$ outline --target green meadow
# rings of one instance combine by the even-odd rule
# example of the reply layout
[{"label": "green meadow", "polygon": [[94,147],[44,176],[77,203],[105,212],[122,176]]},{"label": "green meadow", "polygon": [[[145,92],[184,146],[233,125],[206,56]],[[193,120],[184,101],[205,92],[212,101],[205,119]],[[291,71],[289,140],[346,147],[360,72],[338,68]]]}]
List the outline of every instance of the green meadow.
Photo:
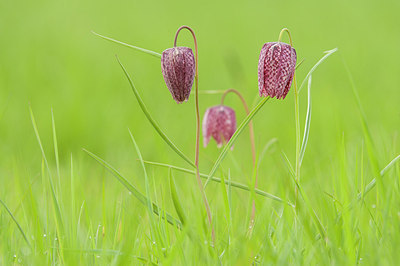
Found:
[{"label": "green meadow", "polygon": [[[316,1],[88,1],[20,1],[0,0],[0,265],[329,265],[396,265],[400,258],[400,159],[400,74],[400,29],[398,21],[400,2],[392,0]],[[231,143],[234,149],[218,148],[214,139],[205,148],[200,134],[199,167],[206,193],[212,216],[212,227],[209,223],[193,165],[195,158],[196,125],[194,85],[188,103],[177,104],[172,98],[161,73],[160,58],[103,39],[92,32],[159,53],[173,46],[175,32],[182,25],[188,25],[195,31],[198,43],[199,99],[200,119],[208,107],[220,104],[223,91],[233,88],[241,93],[249,105],[254,126],[257,165],[253,166],[248,124]],[[260,109],[257,74],[258,60],[263,43],[277,41],[282,27],[290,30],[297,55],[296,81],[298,87],[305,81],[299,93],[299,119],[300,131],[296,133],[294,85],[284,100],[270,99]],[[229,93],[224,103],[235,110],[238,126],[248,118],[238,97]],[[178,45],[194,48],[191,33],[182,30]],[[255,226],[249,229],[253,201],[255,205]],[[116,54],[132,80],[133,88],[117,60]],[[301,147],[301,165],[296,166],[299,154],[295,147]],[[158,124],[158,133],[149,119]],[[290,42],[285,34],[282,41]]]}]

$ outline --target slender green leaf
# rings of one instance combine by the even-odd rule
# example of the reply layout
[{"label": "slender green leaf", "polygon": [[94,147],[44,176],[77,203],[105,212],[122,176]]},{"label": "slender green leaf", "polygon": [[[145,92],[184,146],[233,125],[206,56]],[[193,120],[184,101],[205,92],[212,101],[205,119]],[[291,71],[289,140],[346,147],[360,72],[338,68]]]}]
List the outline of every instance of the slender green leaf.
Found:
[{"label": "slender green leaf", "polygon": [[128,80],[134,94],[143,112],[148,120],[157,132],[166,143],[182,158],[193,167],[195,168],[196,166],[188,157],[181,152],[178,148],[167,136],[161,129],[157,122],[153,119],[144,103],[139,94],[130,77],[125,68],[117,57],[117,60],[119,64],[124,72]]},{"label": "slender green leaf", "polygon": [[172,170],[173,169],[169,168],[169,175],[170,191],[173,203],[174,206],[179,218],[183,225],[184,225],[186,220],[186,216],[179,197],[174,179],[172,174]]},{"label": "slender green leaf", "polygon": [[[105,161],[99,157],[85,149],[83,149],[88,155],[94,159],[107,170],[124,186],[143,204],[146,205],[149,200],[140,192],[124,177],[114,168],[109,164]],[[179,220],[176,219],[169,214],[167,212],[166,216],[169,223],[178,227],[179,229],[182,226]],[[152,206],[153,212],[157,215],[161,215],[159,214],[163,212],[162,211],[157,205],[153,203]]]},{"label": "slender green leaf", "polygon": [[53,138],[55,157],[56,163],[57,173],[59,184],[59,189],[61,189],[61,182],[60,167],[59,160],[58,145],[56,132],[54,115],[53,110],[54,109],[51,109],[52,123]]},{"label": "slender green leaf", "polygon": [[44,150],[41,141],[40,137],[35,120],[33,112],[31,106],[29,106],[30,116],[31,114],[31,119],[35,134],[41,151],[43,160],[45,163],[48,173],[50,185],[53,204],[54,209],[56,218],[56,225],[57,229],[62,236],[64,233],[64,228],[61,213],[60,208],[55,192],[54,186],[50,169]]},{"label": "slender green leaf", "polygon": [[[393,159],[385,168],[380,171],[380,176],[383,177],[395,164],[397,162],[400,160],[400,155],[399,155]],[[361,192],[359,193],[357,198],[360,199],[366,194],[374,188],[376,184],[376,178],[372,178],[374,179],[369,183],[367,185],[365,188],[363,193]]]},{"label": "slender green leaf", "polygon": [[300,151],[300,166],[302,163],[303,159],[307,145],[308,141],[310,126],[312,109],[311,96],[311,87],[312,75],[310,75],[308,81],[308,102],[306,118],[305,125],[304,133]]},{"label": "slender green leaf", "polygon": [[300,67],[305,60],[304,58],[296,65],[295,70],[296,70]]},{"label": "slender green leaf", "polygon": [[4,202],[0,199],[0,202],[4,207],[9,214],[10,216],[17,226],[19,230],[29,247],[31,247],[31,245],[22,228],[12,213]]},{"label": "slender green leaf", "polygon": [[147,173],[140,150],[130,130],[128,129],[131,139],[135,148],[137,154],[141,163],[142,168],[144,173],[145,189],[146,193],[146,200],[145,200],[148,211],[149,212],[150,226],[152,237],[152,239],[155,239],[155,224],[154,217],[152,214],[153,210],[152,205],[150,190],[150,184],[149,179]]},{"label": "slender green leaf", "polygon": [[375,177],[380,177],[380,174],[378,161],[376,155],[376,149],[374,145],[370,131],[368,125],[367,120],[356,86],[349,68],[343,58],[343,63],[347,72],[351,85],[354,96],[360,113],[362,126],[364,135],[364,137],[366,141],[367,152],[369,156],[371,166]]},{"label": "slender green leaf", "polygon": [[[144,161],[144,163],[148,164],[167,168],[171,168],[178,171],[194,175],[197,173],[193,170],[191,170],[167,164],[160,163],[147,161]],[[289,202],[285,201],[278,197],[271,194],[258,189],[254,189],[255,193],[257,194],[288,205],[293,207],[293,204]],[[229,181],[225,180],[225,184],[247,191],[248,191],[252,190],[247,186],[243,184],[233,181]],[[212,181],[220,183],[222,180],[221,178],[213,177],[212,176]],[[206,174],[200,173],[200,177],[205,179],[207,176]]]},{"label": "slender green leaf", "polygon": [[204,185],[205,188],[219,167],[226,155],[228,151],[232,146],[238,137],[243,131],[246,126],[257,113],[270,98],[271,97],[267,97],[263,99],[259,102],[259,103],[247,116],[239,126],[229,141],[225,146],[221,152],[219,156],[211,170]]},{"label": "slender green leaf", "polygon": [[[297,181],[295,177],[295,173],[293,167],[285,153],[282,151],[283,156],[287,165],[290,175],[290,176],[298,189],[298,190],[304,201],[308,210],[311,215],[315,225],[320,233],[321,237],[325,240],[326,236],[326,232],[318,216],[315,211],[312,207],[307,195],[304,192],[301,186]],[[300,205],[300,202],[296,203]]]},{"label": "slender green leaf", "polygon": [[338,48],[334,48],[334,49],[323,52],[326,54],[311,68],[311,69],[306,76],[302,82],[298,90],[298,92],[299,94],[302,88],[305,84],[305,83],[312,74],[318,67],[321,63],[327,59],[327,58],[338,50]]},{"label": "slender green leaf", "polygon": [[[294,175],[291,174],[292,179],[298,189],[299,192],[303,199],[312,218],[314,222],[314,223],[318,230],[322,238],[322,239],[326,241],[326,233],[325,229],[322,224],[317,214],[313,208],[312,207],[309,199],[307,195],[303,190],[302,187],[297,181]],[[300,204],[300,202],[296,203],[299,204]]]},{"label": "slender green leaf", "polygon": [[286,154],[282,151],[282,154],[285,162],[290,174],[294,177],[295,177],[295,174],[294,169],[291,163]]},{"label": "slender green leaf", "polygon": [[221,192],[223,200],[225,211],[226,217],[229,224],[230,226],[231,224],[231,212],[228,195],[226,188],[226,182],[223,175],[221,177],[221,183],[220,181],[221,187]]},{"label": "slender green leaf", "polygon": [[92,32],[93,34],[99,37],[112,42],[116,43],[120,45],[134,49],[138,51],[140,51],[158,58],[161,58],[161,54],[150,50],[135,46],[119,41],[112,38],[101,35],[93,31]]}]

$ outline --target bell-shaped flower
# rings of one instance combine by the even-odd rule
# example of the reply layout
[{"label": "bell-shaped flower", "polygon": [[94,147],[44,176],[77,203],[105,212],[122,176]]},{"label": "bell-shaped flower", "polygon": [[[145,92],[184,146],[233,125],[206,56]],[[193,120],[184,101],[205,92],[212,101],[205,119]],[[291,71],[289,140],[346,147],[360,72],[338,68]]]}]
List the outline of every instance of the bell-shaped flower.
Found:
[{"label": "bell-shaped flower", "polygon": [[173,98],[177,103],[181,103],[188,100],[190,94],[194,79],[195,75],[195,60],[193,52],[191,48],[185,47],[174,47],[165,50],[162,54],[161,60],[161,64],[162,72],[165,82]]},{"label": "bell-shaped flower", "polygon": [[288,44],[280,42],[268,42],[263,45],[260,54],[258,66],[258,75],[259,95],[265,97],[270,96],[271,98],[275,97],[278,99],[284,99],[289,91],[293,79],[297,57],[295,49]]},{"label": "bell-shaped flower", "polygon": [[223,105],[219,105],[207,109],[203,118],[203,142],[205,147],[207,146],[211,137],[215,139],[218,147],[221,147],[224,143],[228,142],[236,130],[236,118],[235,111],[231,108]]}]

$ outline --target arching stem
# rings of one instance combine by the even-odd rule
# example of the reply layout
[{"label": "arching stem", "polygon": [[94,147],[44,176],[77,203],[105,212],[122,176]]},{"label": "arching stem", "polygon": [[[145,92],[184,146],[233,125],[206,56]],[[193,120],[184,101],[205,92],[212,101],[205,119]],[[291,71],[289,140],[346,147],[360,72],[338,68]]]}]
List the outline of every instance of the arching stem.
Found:
[{"label": "arching stem", "polygon": [[[300,127],[299,106],[299,94],[297,86],[296,78],[296,74],[294,72],[293,81],[294,92],[295,106],[295,112],[296,134],[296,155],[295,174],[295,178],[298,183],[300,182],[300,147],[301,143],[300,132]],[[288,33],[290,44],[293,48],[293,43],[292,38],[290,32],[287,28],[283,28],[280,33],[278,40],[278,42],[280,42],[283,36],[284,32]],[[296,197],[295,204],[296,206],[298,195],[298,190],[296,185],[295,191]]]},{"label": "arching stem", "polygon": [[[254,189],[256,189],[258,185],[258,183],[257,179],[258,175],[256,167],[256,151],[255,144],[254,131],[253,122],[251,121],[249,122],[250,138],[252,156],[253,168],[255,172],[255,184]],[[234,89],[227,89],[223,94],[221,100],[221,105],[223,105],[226,95],[230,93],[234,93],[240,98],[247,116],[249,113],[249,109],[247,104],[244,98],[240,93],[240,92]],[[250,220],[249,225],[249,234],[250,236],[254,227],[255,215],[255,200],[253,200],[252,203],[252,211]]]},{"label": "arching stem", "polygon": [[188,26],[181,26],[177,31],[175,35],[174,46],[175,48],[176,46],[179,33],[182,29],[186,29],[190,31],[193,37],[195,49],[195,101],[196,123],[196,139],[195,154],[196,176],[197,180],[202,196],[205,205],[209,223],[211,227],[212,233],[212,241],[214,246],[215,240],[215,234],[213,225],[212,220],[211,211],[209,205],[200,176],[199,167],[199,153],[200,131],[200,116],[199,112],[198,85],[198,81],[199,77],[198,72],[198,49],[197,40],[194,31]]}]

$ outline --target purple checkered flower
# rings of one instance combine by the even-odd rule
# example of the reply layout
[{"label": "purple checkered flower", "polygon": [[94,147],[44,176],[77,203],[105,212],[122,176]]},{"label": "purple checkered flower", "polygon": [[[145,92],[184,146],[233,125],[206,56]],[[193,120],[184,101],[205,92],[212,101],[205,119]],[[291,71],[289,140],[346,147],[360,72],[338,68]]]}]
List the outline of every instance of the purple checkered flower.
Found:
[{"label": "purple checkered flower", "polygon": [[280,42],[269,42],[264,44],[261,50],[258,66],[258,73],[259,95],[265,97],[269,96],[273,98],[275,95],[277,99],[285,98],[290,88],[293,79],[297,57],[295,49],[288,44]]},{"label": "purple checkered flower", "polygon": [[177,103],[181,103],[188,100],[190,94],[194,79],[195,75],[195,60],[193,52],[191,48],[185,47],[174,47],[165,50],[162,54],[161,60],[161,64],[162,72],[165,82],[173,98]]},{"label": "purple checkered flower", "polygon": [[203,118],[203,134],[204,146],[207,146],[211,136],[215,139],[217,143],[217,147],[221,147],[224,143],[228,142],[236,130],[236,118],[235,111],[231,108],[223,105],[219,105],[207,109]]}]

